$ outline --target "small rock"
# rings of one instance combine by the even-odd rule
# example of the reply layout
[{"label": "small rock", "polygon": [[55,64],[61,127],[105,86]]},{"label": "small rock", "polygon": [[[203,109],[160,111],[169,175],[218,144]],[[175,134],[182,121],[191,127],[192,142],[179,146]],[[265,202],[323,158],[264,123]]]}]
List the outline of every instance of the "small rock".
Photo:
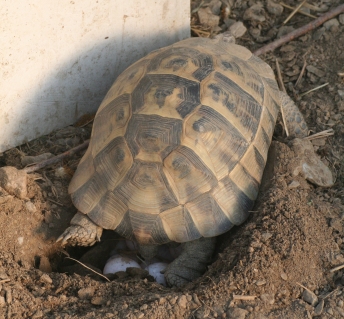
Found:
[{"label": "small rock", "polygon": [[17,240],[19,245],[22,245],[24,241],[24,237],[20,236],[22,237],[18,237]]},{"label": "small rock", "polygon": [[249,312],[247,310],[237,307],[233,308],[229,308],[226,314],[227,314],[227,317],[233,319],[245,319],[246,316]]},{"label": "small rock", "polygon": [[262,6],[261,4],[254,4],[254,5],[247,9],[246,10],[243,17],[244,20],[256,21],[261,22],[265,21],[265,11]]},{"label": "small rock", "polygon": [[214,15],[219,15],[221,11],[222,2],[219,0],[212,0],[208,5],[208,6],[211,10]]},{"label": "small rock", "polygon": [[78,295],[80,299],[84,300],[91,299],[94,295],[95,289],[92,287],[86,287],[88,288],[83,288],[78,291]]},{"label": "small rock", "polygon": [[299,187],[300,185],[300,183],[299,182],[294,180],[294,181],[291,182],[288,186],[289,189],[293,189]]},{"label": "small rock", "polygon": [[335,314],[333,313],[333,309],[330,307],[326,309],[326,312],[331,315]]},{"label": "small rock", "polygon": [[320,70],[317,68],[311,65],[308,65],[306,68],[308,72],[312,73],[321,78],[325,76],[325,72]]},{"label": "small rock", "polygon": [[341,233],[343,229],[343,225],[342,224],[341,219],[337,218],[331,218],[330,223],[330,227],[331,227],[335,230]]},{"label": "small rock", "polygon": [[344,98],[344,90],[338,90],[338,95],[342,98]]},{"label": "small rock", "polygon": [[318,138],[320,139],[315,139],[311,141],[314,146],[324,146],[326,144],[326,140],[322,138]]},{"label": "small rock", "polygon": [[23,156],[21,159],[21,163],[24,167],[28,165],[40,162],[44,160],[46,160],[54,156],[53,154],[49,153],[44,153],[37,156]]},{"label": "small rock", "polygon": [[314,40],[318,40],[323,36],[326,31],[326,28],[324,27],[322,27],[320,28],[314,32],[313,37]]},{"label": "small rock", "polygon": [[177,302],[180,307],[186,309],[187,305],[187,299],[185,295],[183,295],[179,297]]},{"label": "small rock", "polygon": [[158,304],[164,304],[166,302],[166,298],[162,297],[160,297],[158,302],[160,303]]},{"label": "small rock", "polygon": [[47,274],[43,274],[40,278],[40,280],[46,283],[51,284],[52,284],[53,281],[52,281],[51,277]]},{"label": "small rock", "polygon": [[140,319],[144,317],[144,313],[140,312],[137,314],[137,318]]},{"label": "small rock", "polygon": [[332,19],[327,21],[322,25],[327,29],[325,30],[330,30],[333,26],[338,27],[339,25],[339,23],[337,19],[335,18]]},{"label": "small rock", "polygon": [[211,27],[213,27],[213,28],[218,26],[220,17],[216,15],[214,15],[209,7],[205,8],[200,8],[198,11],[198,16],[201,24]]},{"label": "small rock", "polygon": [[272,237],[272,234],[269,232],[264,232],[261,234],[262,238],[262,239],[267,240]]},{"label": "small rock", "polygon": [[0,296],[0,307],[4,307],[6,305],[5,298],[2,296]]},{"label": "small rock", "polygon": [[247,29],[243,24],[241,21],[237,21],[239,22],[236,22],[229,27],[229,30],[231,33],[235,38],[239,38],[245,34],[247,30]]},{"label": "small rock", "polygon": [[282,279],[286,281],[288,278],[287,274],[283,272],[280,274],[280,275]]},{"label": "small rock", "polygon": [[261,286],[266,284],[266,281],[264,280],[257,280],[255,284],[258,286]]},{"label": "small rock", "polygon": [[94,305],[101,305],[105,304],[107,300],[104,297],[100,296],[96,296],[91,299],[91,303]]},{"label": "small rock", "polygon": [[305,301],[313,306],[315,306],[318,302],[318,298],[314,293],[310,291],[305,289],[303,292],[303,293],[302,297],[304,301]]},{"label": "small rock", "polygon": [[312,143],[308,140],[295,138],[291,143],[292,148],[294,152],[300,161],[300,164],[298,168],[294,170],[294,174],[297,171],[301,172],[307,180],[319,186],[328,187],[332,186],[334,183],[332,174],[330,170],[320,159],[314,151]]},{"label": "small rock", "polygon": [[35,213],[37,210],[36,206],[30,201],[29,201],[25,203],[25,206],[29,213]]},{"label": "small rock", "polygon": [[273,294],[262,294],[260,297],[260,299],[264,302],[268,304],[273,305],[275,301],[274,296]]},{"label": "small rock", "polygon": [[271,0],[268,0],[267,3],[267,11],[272,14],[276,16],[280,16],[282,14],[284,9],[283,6]]},{"label": "small rock", "polygon": [[314,315],[317,316],[321,315],[322,312],[324,307],[324,301],[322,298],[316,307],[315,307],[314,311]]},{"label": "small rock", "polygon": [[280,27],[277,34],[277,38],[280,38],[285,35],[290,33],[290,32],[294,31],[294,28],[291,26],[283,26],[281,27]]},{"label": "small rock", "polygon": [[339,17],[339,21],[343,26],[344,24],[344,14],[340,14]]},{"label": "small rock", "polygon": [[4,188],[8,193],[16,196],[23,199],[27,197],[27,174],[23,171],[18,170],[14,167],[6,166],[8,167],[4,167],[0,168],[0,187]]}]

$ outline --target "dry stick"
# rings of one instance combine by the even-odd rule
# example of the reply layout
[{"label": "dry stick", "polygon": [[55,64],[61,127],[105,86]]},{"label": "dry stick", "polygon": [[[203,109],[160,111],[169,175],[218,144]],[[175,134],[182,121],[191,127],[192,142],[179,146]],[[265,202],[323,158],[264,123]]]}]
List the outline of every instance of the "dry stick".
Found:
[{"label": "dry stick", "polygon": [[305,34],[310,31],[316,28],[322,24],[326,21],[344,12],[344,3],[336,8],[324,14],[315,20],[298,29],[297,29],[290,33],[271,43],[267,45],[262,47],[254,52],[255,55],[258,56],[267,52],[272,51],[283,44],[292,40],[300,36]]},{"label": "dry stick", "polygon": [[298,78],[294,86],[296,88],[301,81],[302,78],[304,74],[307,64],[306,60],[304,60],[304,63],[302,69]]},{"label": "dry stick", "polygon": [[82,150],[87,148],[89,144],[89,140],[88,140],[83,143],[63,153],[56,156],[40,162],[35,164],[34,165],[25,167],[25,168],[21,170],[27,172],[25,173],[30,173],[38,170],[49,165],[51,165],[57,163],[65,158],[75,154],[76,153]]},{"label": "dry stick", "polygon": [[301,2],[292,12],[286,19],[283,23],[284,24],[285,24],[296,14],[306,1],[307,0],[305,0]]},{"label": "dry stick", "polygon": [[[277,57],[276,59],[276,68],[278,76],[278,80],[280,88],[285,94],[286,92],[286,90],[283,81],[280,69],[279,63]],[[288,128],[286,124],[286,121],[284,111],[282,106],[281,108],[281,113],[284,126],[286,133],[287,136],[289,136],[289,133]]]},{"label": "dry stick", "polygon": [[87,269],[102,277],[108,281],[109,283],[110,281],[110,279],[94,270],[91,268],[87,266],[81,262],[73,258],[69,257],[64,257],[66,258],[74,261],[78,263]]},{"label": "dry stick", "polygon": [[308,91],[301,94],[300,93],[300,97],[301,97],[314,91],[324,87],[330,84],[328,82],[324,84],[314,88]]},{"label": "dry stick", "polygon": [[250,295],[237,295],[233,294],[233,300],[240,300],[249,301],[253,300],[258,296]]},{"label": "dry stick", "polygon": [[[298,11],[298,13],[315,19],[318,17],[315,16],[302,11]],[[284,2],[279,3],[284,7],[290,9],[290,10],[294,10],[294,7],[292,7],[283,3]],[[307,3],[303,3],[305,4],[302,6],[307,7]],[[317,11],[319,11],[318,9]]]}]

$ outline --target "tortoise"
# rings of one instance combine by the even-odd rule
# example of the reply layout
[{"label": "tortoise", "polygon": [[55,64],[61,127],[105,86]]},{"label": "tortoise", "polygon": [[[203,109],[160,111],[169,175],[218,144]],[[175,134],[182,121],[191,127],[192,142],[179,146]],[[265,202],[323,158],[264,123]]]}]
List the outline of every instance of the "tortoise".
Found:
[{"label": "tortoise", "polygon": [[100,240],[103,228],[113,230],[126,238],[137,240],[142,258],[150,259],[156,254],[158,245],[170,242],[183,243],[183,253],[166,268],[165,277],[170,286],[180,286],[198,277],[205,271],[215,248],[215,237],[244,222],[247,218],[257,196],[278,114],[282,109],[290,136],[296,138],[307,137],[308,129],[302,114],[292,100],[284,93],[279,91],[272,69],[247,49],[234,43],[230,37],[221,36],[215,39],[190,38],[152,52],[129,67],[117,78],[100,105],[95,118],[89,147],[81,160],[69,186],[69,191],[73,202],[78,211],[71,221],[71,226],[57,239],[65,244],[88,246]]}]

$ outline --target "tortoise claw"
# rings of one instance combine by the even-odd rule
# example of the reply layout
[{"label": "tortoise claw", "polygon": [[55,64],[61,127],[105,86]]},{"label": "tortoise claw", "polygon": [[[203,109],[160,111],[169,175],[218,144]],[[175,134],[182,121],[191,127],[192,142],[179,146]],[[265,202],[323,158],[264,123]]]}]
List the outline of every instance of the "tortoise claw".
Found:
[{"label": "tortoise claw", "polygon": [[93,223],[85,214],[77,213],[71,221],[71,226],[66,229],[58,238],[55,242],[61,242],[62,246],[68,245],[75,246],[75,245],[82,246],[90,246],[94,245],[98,240],[99,242],[102,232],[102,228]]}]

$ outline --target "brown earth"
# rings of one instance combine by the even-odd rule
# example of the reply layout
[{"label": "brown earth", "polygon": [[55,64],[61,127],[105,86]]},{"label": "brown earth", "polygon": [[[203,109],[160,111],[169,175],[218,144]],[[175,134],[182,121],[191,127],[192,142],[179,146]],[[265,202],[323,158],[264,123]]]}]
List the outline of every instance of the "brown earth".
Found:
[{"label": "brown earth", "polygon": [[[335,136],[313,140],[314,148],[336,176],[335,185],[329,189],[313,186],[300,177],[292,176],[295,156],[283,137],[281,124],[277,125],[274,141],[271,147],[259,198],[247,222],[219,238],[213,263],[201,278],[180,289],[165,288],[142,274],[127,274],[108,282],[65,256],[69,256],[80,260],[96,269],[102,269],[112,245],[119,239],[110,232],[105,232],[102,242],[89,251],[80,248],[64,251],[55,241],[67,226],[75,211],[67,192],[68,183],[83,153],[78,154],[56,165],[45,168],[29,175],[27,199],[20,199],[0,189],[0,318],[219,318],[313,318],[344,318],[344,289],[343,270],[330,271],[335,267],[344,263],[343,221],[344,217],[344,77],[337,74],[344,71],[344,24],[337,24],[315,30],[261,57],[275,69],[275,58],[279,59],[284,83],[290,96],[296,101],[304,115],[312,133],[332,128]],[[92,123],[82,127],[69,127],[0,154],[0,166],[12,166],[22,168],[22,159],[29,155],[34,156],[47,152],[57,155],[89,138]],[[237,1],[231,8],[229,18],[242,21],[249,30],[237,41],[253,51],[273,39],[290,11],[285,9],[279,17],[271,13],[272,3],[263,1],[263,7],[258,13],[266,21],[243,20],[245,11],[256,1]],[[200,27],[197,12],[200,3],[192,2],[193,13],[192,24],[197,33],[210,34],[209,27]],[[298,28],[312,19],[297,13],[287,25]],[[294,86],[305,60],[308,65],[300,83]],[[314,307],[305,301],[305,291],[314,293]],[[301,93],[325,83],[329,85],[301,97]],[[313,3],[319,7],[339,5],[339,1]],[[223,26],[223,16],[218,25]]]}]

